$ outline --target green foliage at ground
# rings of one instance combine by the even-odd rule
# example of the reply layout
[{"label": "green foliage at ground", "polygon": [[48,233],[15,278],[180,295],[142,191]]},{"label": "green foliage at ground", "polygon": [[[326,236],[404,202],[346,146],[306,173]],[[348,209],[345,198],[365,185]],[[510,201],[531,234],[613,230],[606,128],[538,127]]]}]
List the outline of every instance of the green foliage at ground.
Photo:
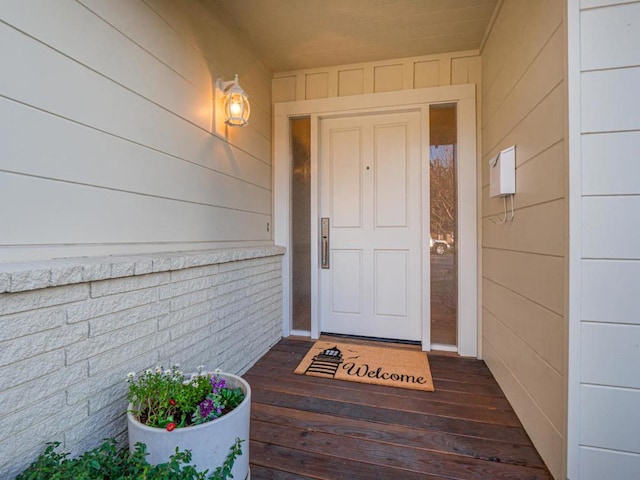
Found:
[{"label": "green foliage at ground", "polygon": [[15,479],[17,480],[141,480],[225,480],[232,477],[231,472],[235,459],[242,454],[240,439],[236,439],[223,465],[217,468],[213,473],[196,471],[196,466],[189,465],[191,454],[188,450],[181,453],[177,448],[169,462],[154,466],[145,462],[146,446],[138,442],[134,453],[130,454],[127,448],[118,448],[115,439],[107,439],[98,447],[76,458],[69,458],[69,454],[56,452],[60,442],[50,443],[42,455]]}]

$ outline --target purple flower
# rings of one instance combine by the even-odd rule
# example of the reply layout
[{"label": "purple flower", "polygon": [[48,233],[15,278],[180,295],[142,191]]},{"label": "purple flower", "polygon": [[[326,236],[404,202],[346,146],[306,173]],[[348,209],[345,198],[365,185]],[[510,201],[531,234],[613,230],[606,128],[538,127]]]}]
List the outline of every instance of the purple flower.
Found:
[{"label": "purple flower", "polygon": [[201,418],[207,418],[210,414],[214,408],[214,404],[212,400],[207,398],[208,399],[203,400],[199,405],[200,413]]},{"label": "purple flower", "polygon": [[217,375],[216,377],[212,377],[211,380],[212,390],[213,394],[217,394],[221,389],[225,388],[226,384],[225,379],[220,379]]}]

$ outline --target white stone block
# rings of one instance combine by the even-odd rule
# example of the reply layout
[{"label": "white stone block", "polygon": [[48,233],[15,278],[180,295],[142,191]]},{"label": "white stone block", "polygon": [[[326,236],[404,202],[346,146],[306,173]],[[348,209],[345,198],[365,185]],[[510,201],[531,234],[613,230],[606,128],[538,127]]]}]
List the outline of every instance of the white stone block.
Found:
[{"label": "white stone block", "polygon": [[126,438],[126,415],[119,416],[114,419],[100,423],[101,419],[94,415],[95,419],[90,416],[86,422],[80,423],[75,425],[64,432],[64,451],[69,452],[72,457],[77,457],[86,451],[99,447],[104,441],[104,439],[112,437],[117,438],[123,436]]},{"label": "white stone block", "polygon": [[198,267],[189,268],[181,270],[171,271],[171,281],[176,282],[205,276],[216,275],[219,271],[219,265],[209,265]]},{"label": "white stone block", "polygon": [[121,364],[125,360],[152,351],[169,342],[170,336],[168,331],[161,332],[149,331],[148,335],[137,338],[133,341],[110,349],[103,353],[95,355],[88,359],[89,367],[89,375],[93,376],[105,371],[112,369]]},{"label": "white stone block", "polygon": [[111,278],[111,263],[106,263],[102,260],[92,260],[94,261],[89,261],[82,266],[82,279],[84,282],[95,281]]},{"label": "white stone block", "polygon": [[54,418],[62,408],[66,407],[65,396],[64,390],[47,397],[46,401],[40,402],[37,408],[39,414],[33,415],[33,406],[19,401],[14,410],[10,407],[11,414],[9,415],[7,410],[0,418],[0,431],[4,432],[25,430],[30,428],[42,421],[43,418]]},{"label": "white stone block", "polygon": [[[79,402],[87,401],[91,396],[114,386],[127,383],[126,374],[131,371],[141,372],[148,368],[155,367],[158,363],[158,354],[155,350],[130,358],[121,359],[120,363],[110,370],[101,372],[98,374],[86,377],[81,381],[66,388],[67,398],[67,404],[73,405]],[[81,364],[86,365],[86,361]]]},{"label": "white stone block", "polygon": [[69,407],[61,409],[56,417],[56,421],[52,421],[48,417],[40,418],[40,423],[12,435],[7,435],[3,441],[0,441],[0,459],[19,457],[24,452],[28,452],[32,451],[34,445],[40,444],[44,450],[46,442],[57,440],[63,440],[63,433],[72,421],[76,423],[88,417],[87,410],[87,405],[79,405],[74,407]]},{"label": "white stone block", "polygon": [[24,471],[44,450],[46,446],[37,444],[31,451],[22,451],[19,457],[14,456],[7,459],[0,460],[0,475],[5,476],[2,478],[12,479]]},{"label": "white stone block", "polygon": [[91,284],[91,297],[95,298],[149,288],[161,285],[168,283],[170,278],[169,273],[160,273],[126,277],[93,282]]},{"label": "white stone block", "polygon": [[136,261],[134,267],[134,274],[139,275],[148,274],[153,272],[153,258],[146,258],[141,260]]},{"label": "white stone block", "polygon": [[15,293],[7,293],[2,295],[2,300],[0,303],[0,315],[3,315],[44,308],[52,306],[75,302],[88,298],[89,292],[89,288],[87,284],[81,284],[68,286],[48,288],[36,291],[30,291]]},{"label": "white stone block", "polygon": [[[144,338],[154,334],[157,330],[157,323],[154,318],[137,324],[125,329],[112,331],[99,336],[89,338],[85,341],[68,346],[65,350],[66,356],[66,365],[71,365],[79,361],[88,360],[95,356],[130,342]],[[117,361],[123,359],[113,359]]]},{"label": "white stone block", "polygon": [[154,302],[158,300],[158,294],[157,289],[147,289],[145,290],[135,291],[122,294],[109,296],[91,300],[67,307],[67,321],[71,323],[86,320],[92,318],[110,314]]},{"label": "white stone block", "polygon": [[152,263],[153,267],[153,272],[158,272],[167,271],[171,270],[171,257],[168,255],[165,257],[154,258]]},{"label": "white stone block", "polygon": [[10,274],[10,287],[9,291],[14,292],[19,292],[46,288],[50,286],[51,274],[51,270],[43,266],[36,264],[17,264]]},{"label": "white stone block", "polygon": [[203,302],[173,312],[158,319],[158,326],[160,330],[163,330],[177,324],[187,321],[191,319],[208,313],[211,317],[215,318],[216,314],[212,309],[210,302]]},{"label": "white stone block", "polygon": [[[20,362],[14,362],[7,366],[0,368],[0,378],[2,378],[3,385],[9,385],[16,387],[37,378],[44,377],[53,372],[64,368],[64,350],[56,350],[36,357],[32,357]],[[0,388],[0,396],[4,390]]]},{"label": "white stone block", "polygon": [[170,302],[171,307],[171,311],[177,311],[190,306],[200,303],[205,302],[210,299],[210,292],[207,290],[201,290],[196,292],[183,295],[171,299]]},{"label": "white stone block", "polygon": [[159,298],[164,299],[171,298],[209,288],[211,283],[208,277],[200,277],[194,279],[170,283],[159,288]]},{"label": "white stone block", "polygon": [[0,272],[0,293],[3,293],[9,291],[10,285],[10,278],[8,274],[3,272]]},{"label": "white stone block", "polygon": [[215,311],[217,317],[220,317],[222,313],[221,309],[226,306],[232,304],[245,300],[246,298],[243,291],[238,291],[234,292],[224,295],[218,296],[214,298],[210,301],[211,308]]},{"label": "white stone block", "polygon": [[89,414],[90,416],[95,414],[106,407],[110,407],[111,410],[118,411],[126,410],[127,406],[126,397],[128,393],[128,386],[126,382],[116,384],[89,397],[88,401],[89,407]]},{"label": "white stone block", "polygon": [[88,336],[88,326],[85,322],[73,325],[66,325],[47,331],[25,336],[0,344],[0,366],[4,366],[13,363],[73,344],[87,338]]},{"label": "white stone block", "polygon": [[111,268],[111,277],[114,278],[130,276],[134,275],[135,267],[135,257],[112,257]]},{"label": "white stone block", "polygon": [[75,264],[67,265],[62,264],[51,269],[51,275],[50,286],[58,286],[79,283],[83,282],[83,267],[80,265],[73,265]]},{"label": "white stone block", "polygon": [[64,394],[66,389],[70,386],[80,382],[87,378],[88,374],[88,368],[85,362],[71,367],[62,367],[58,366],[50,371],[44,370],[42,374],[36,372],[28,382],[17,384],[11,387],[0,391],[0,403],[4,406],[5,414],[10,414],[14,411],[24,407],[32,408],[34,412],[38,410],[39,405],[46,399],[58,393]]},{"label": "white stone block", "polygon": [[210,330],[208,328],[214,318],[210,314],[205,314],[179,323],[168,330],[172,341],[192,333],[197,336],[206,340]]},{"label": "white stone block", "polygon": [[0,317],[0,342],[40,332],[62,326],[66,321],[66,313],[64,307],[54,307],[52,308],[44,309]]},{"label": "white stone block", "polygon": [[136,307],[112,314],[89,319],[89,336],[94,337],[112,331],[128,327],[149,319],[156,318],[162,318],[169,312],[170,308],[169,302],[164,301],[162,302],[156,302]]},{"label": "white stone block", "polygon": [[204,337],[201,334],[192,334],[173,339],[166,344],[159,347],[158,350],[158,355],[160,359],[169,359],[173,362],[177,355],[178,357],[184,358],[187,350],[200,350],[206,343],[212,348],[217,348],[215,342],[211,342],[211,339]]},{"label": "white stone block", "polygon": [[200,253],[196,254],[188,255],[182,257],[182,268],[186,269],[196,267],[207,265],[211,263],[211,259],[209,255]]}]

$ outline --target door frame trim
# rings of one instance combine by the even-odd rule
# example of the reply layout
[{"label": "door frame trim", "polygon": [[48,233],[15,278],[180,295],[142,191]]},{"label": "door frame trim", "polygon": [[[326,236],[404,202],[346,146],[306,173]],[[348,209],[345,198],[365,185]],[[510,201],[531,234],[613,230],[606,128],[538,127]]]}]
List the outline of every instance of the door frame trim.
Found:
[{"label": "door frame trim", "polygon": [[[428,122],[429,103],[456,103],[458,107],[458,206],[458,236],[457,240],[459,264],[458,281],[458,353],[464,356],[478,356],[478,230],[477,209],[478,201],[477,188],[476,115],[475,84],[467,84],[389,92],[278,103],[274,104],[273,222],[275,243],[287,249],[282,263],[283,291],[282,313],[284,337],[294,334],[310,334],[311,338],[318,338],[320,334],[318,289],[317,266],[312,267],[311,284],[311,332],[291,331],[292,312],[291,209],[291,172],[289,130],[289,119],[293,117],[311,117],[311,177],[318,179],[318,138],[319,120],[325,117],[411,110],[422,110],[422,122]],[[423,298],[423,320],[422,350],[431,350],[430,335],[430,299]],[[318,182],[311,182],[311,218],[316,220],[318,213]],[[428,175],[423,175],[423,220],[428,208]],[[423,291],[429,286],[430,274],[428,261],[423,264]],[[311,239],[318,239],[318,222],[311,221]],[[311,241],[311,258],[318,258],[318,242]],[[423,145],[429,145],[428,136],[422,134],[423,160],[427,151]],[[463,136],[461,132],[474,132],[471,136]],[[471,159],[464,162],[460,161],[463,155]]]}]

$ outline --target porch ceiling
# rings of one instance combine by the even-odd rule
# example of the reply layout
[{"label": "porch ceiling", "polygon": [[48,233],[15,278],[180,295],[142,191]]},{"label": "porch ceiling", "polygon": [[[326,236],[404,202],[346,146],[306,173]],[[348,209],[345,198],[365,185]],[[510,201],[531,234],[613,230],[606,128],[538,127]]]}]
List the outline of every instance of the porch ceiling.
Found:
[{"label": "porch ceiling", "polygon": [[479,48],[499,0],[205,0],[218,8],[235,23],[240,32],[254,47],[267,67],[276,72],[334,65],[365,62],[403,57],[418,56]]}]

